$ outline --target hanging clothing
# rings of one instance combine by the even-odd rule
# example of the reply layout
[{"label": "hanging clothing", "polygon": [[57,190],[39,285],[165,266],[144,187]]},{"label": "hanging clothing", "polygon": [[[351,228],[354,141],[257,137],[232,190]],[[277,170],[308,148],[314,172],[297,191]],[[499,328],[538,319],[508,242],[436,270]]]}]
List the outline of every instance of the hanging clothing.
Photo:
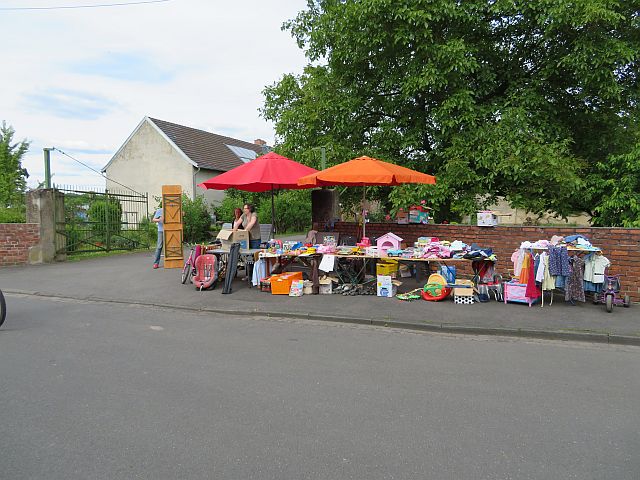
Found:
[{"label": "hanging clothing", "polygon": [[572,258],[571,273],[566,277],[565,292],[565,301],[578,301],[585,302],[585,296],[583,280],[584,274],[584,260],[577,255]]},{"label": "hanging clothing", "polygon": [[605,271],[611,264],[609,260],[602,255],[594,254],[590,254],[585,257],[584,280],[596,284],[604,282],[604,275]]},{"label": "hanging clothing", "polygon": [[259,258],[254,264],[252,276],[252,286],[258,286],[261,280],[267,277],[267,261],[263,258]]},{"label": "hanging clothing", "polygon": [[523,259],[522,266],[519,277],[519,284],[528,284],[530,270],[534,269],[532,263],[532,258],[530,254],[526,253]]},{"label": "hanging clothing", "polygon": [[556,286],[556,281],[554,277],[549,273],[549,255],[544,253],[544,257],[541,261],[544,265],[544,274],[542,282],[542,290],[545,291],[554,290]]},{"label": "hanging clothing", "polygon": [[524,256],[525,251],[522,249],[518,249],[512,254],[511,259],[514,265],[514,277],[519,277],[521,273]]},{"label": "hanging clothing", "polygon": [[540,298],[541,294],[540,288],[537,286],[535,278],[534,258],[531,254],[528,254],[529,258],[529,262],[532,267],[528,271],[528,278],[526,283],[525,296],[532,299]]},{"label": "hanging clothing", "polygon": [[559,247],[549,247],[549,262],[550,274],[554,276],[567,276],[570,274],[570,270],[568,252],[566,246]]},{"label": "hanging clothing", "polygon": [[545,259],[549,258],[548,257],[548,253],[544,252],[539,255],[539,260],[538,265],[536,269],[536,282],[541,283],[543,282],[544,278],[545,268],[546,270]]}]

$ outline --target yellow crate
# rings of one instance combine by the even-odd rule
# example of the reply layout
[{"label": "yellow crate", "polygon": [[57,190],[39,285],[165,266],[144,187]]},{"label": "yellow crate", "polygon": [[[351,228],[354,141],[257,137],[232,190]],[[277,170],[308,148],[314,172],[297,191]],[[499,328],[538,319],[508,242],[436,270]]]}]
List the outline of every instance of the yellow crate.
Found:
[{"label": "yellow crate", "polygon": [[384,262],[378,262],[376,266],[376,271],[377,275],[391,275],[397,273],[398,269],[398,261],[386,261]]}]

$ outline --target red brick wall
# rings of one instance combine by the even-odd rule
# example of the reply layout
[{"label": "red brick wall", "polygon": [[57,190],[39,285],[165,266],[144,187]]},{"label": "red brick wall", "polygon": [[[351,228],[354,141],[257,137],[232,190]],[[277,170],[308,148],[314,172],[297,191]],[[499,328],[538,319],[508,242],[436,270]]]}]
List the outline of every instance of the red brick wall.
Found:
[{"label": "red brick wall", "polygon": [[[524,241],[548,240],[554,235],[566,236],[574,234],[581,234],[589,238],[592,244],[602,249],[603,253],[612,263],[610,271],[616,274],[622,274],[621,282],[624,293],[628,293],[635,302],[640,301],[640,229],[563,227],[519,227],[515,226],[481,227],[466,225],[444,225],[440,224],[420,225],[400,225],[389,223],[373,223],[367,225],[366,233],[369,238],[376,237],[391,231],[401,237],[408,244],[412,244],[419,236],[429,236],[451,241],[460,240],[468,244],[476,243],[484,248],[492,248],[498,257],[496,269],[499,273],[506,274],[508,270],[513,268],[510,258],[512,253]],[[355,223],[340,222],[335,225],[335,230],[342,235],[352,235],[357,237],[358,227]]]},{"label": "red brick wall", "polygon": [[39,240],[39,224],[27,223],[29,224],[0,224],[0,266],[24,264],[28,262],[28,258],[29,248],[37,244]]}]

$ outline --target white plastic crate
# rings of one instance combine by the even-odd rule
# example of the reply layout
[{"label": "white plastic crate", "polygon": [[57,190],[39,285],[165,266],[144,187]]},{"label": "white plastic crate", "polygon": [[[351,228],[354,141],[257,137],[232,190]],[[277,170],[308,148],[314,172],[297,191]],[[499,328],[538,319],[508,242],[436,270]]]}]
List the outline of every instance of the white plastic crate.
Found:
[{"label": "white plastic crate", "polygon": [[473,295],[469,296],[466,296],[454,295],[454,304],[463,305],[470,305],[474,304],[474,299]]}]

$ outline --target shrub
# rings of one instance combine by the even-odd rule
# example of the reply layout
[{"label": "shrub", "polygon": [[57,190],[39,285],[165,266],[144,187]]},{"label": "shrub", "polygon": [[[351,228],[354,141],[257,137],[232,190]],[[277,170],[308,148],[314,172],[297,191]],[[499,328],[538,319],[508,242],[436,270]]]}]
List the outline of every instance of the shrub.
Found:
[{"label": "shrub", "polygon": [[[300,232],[309,230],[311,226],[311,196],[309,190],[291,190],[278,193],[275,198],[275,212],[276,231],[280,234],[287,232]],[[258,207],[258,216],[261,223],[271,223],[271,198],[265,198]]]},{"label": "shrub", "polygon": [[215,207],[215,211],[217,220],[223,223],[231,223],[234,219],[234,212],[233,214],[235,208],[242,208],[242,199],[232,195],[226,194],[222,202],[219,206]]},{"label": "shrub", "polygon": [[22,209],[16,208],[6,208],[0,207],[0,223],[25,223],[26,219],[25,215]]},{"label": "shrub", "polygon": [[119,201],[112,199],[106,200],[100,199],[92,202],[87,213],[91,225],[91,229],[94,235],[99,239],[104,240],[109,236],[115,234],[119,234],[121,230],[122,208]]},{"label": "shrub", "polygon": [[184,241],[191,243],[201,242],[209,240],[209,230],[211,223],[211,218],[206,205],[204,198],[200,196],[196,196],[196,200],[192,200],[183,194],[183,203],[182,205],[183,213]]}]

